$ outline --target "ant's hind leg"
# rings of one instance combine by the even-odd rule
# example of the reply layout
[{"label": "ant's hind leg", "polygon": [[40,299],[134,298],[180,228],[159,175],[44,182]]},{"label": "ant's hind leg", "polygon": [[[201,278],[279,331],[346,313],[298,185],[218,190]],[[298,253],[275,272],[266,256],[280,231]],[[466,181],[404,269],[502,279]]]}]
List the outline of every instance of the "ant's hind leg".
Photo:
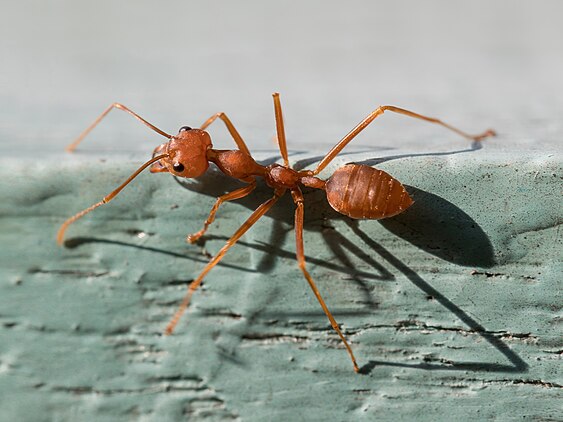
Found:
[{"label": "ant's hind leg", "polygon": [[204,223],[204,227],[196,233],[188,235],[186,239],[187,243],[195,243],[207,230],[210,224],[214,221],[216,213],[221,204],[226,201],[230,201],[242,198],[248,195],[255,189],[257,180],[253,179],[248,186],[246,186],[218,197],[213,207],[212,208],[208,217]]},{"label": "ant's hind leg", "polygon": [[342,150],[349,143],[374,120],[386,111],[389,111],[440,125],[472,141],[480,141],[491,136],[496,136],[495,130],[490,129],[478,135],[471,135],[436,118],[425,116],[408,110],[393,106],[387,105],[379,107],[372,112],[357,125],[332,148],[321,161],[315,170],[311,172],[311,175],[316,175],[320,173]]},{"label": "ant's hind leg", "polygon": [[277,201],[286,190],[276,190],[273,197],[260,205],[233,235],[220,250],[204,268],[198,277],[188,285],[188,291],[178,309],[166,328],[165,334],[169,335],[173,332],[175,327],[183,314],[189,305],[192,296],[195,291],[201,284],[204,278],[211,269],[220,262],[223,257],[230,248],[235,245],[242,235],[256,223]]},{"label": "ant's hind leg", "polygon": [[88,127],[69,145],[65,148],[68,152],[72,152],[85,137],[89,134],[92,129],[97,126],[102,119],[107,116],[110,111],[115,108],[120,109],[128,113],[141,122],[150,128],[154,131],[167,138],[170,139],[172,135],[170,135],[153,125],[137,114],[125,106],[119,103],[113,103],[101,113],[92,124]]},{"label": "ant's hind leg", "polygon": [[329,320],[332,327],[337,333],[342,341],[352,361],[355,372],[359,372],[359,368],[352,350],[346,339],[340,329],[338,325],[319,292],[312,278],[306,268],[305,255],[304,257],[303,234],[304,208],[303,196],[299,188],[291,191],[296,206],[295,217],[296,253],[298,264],[319,303]]}]

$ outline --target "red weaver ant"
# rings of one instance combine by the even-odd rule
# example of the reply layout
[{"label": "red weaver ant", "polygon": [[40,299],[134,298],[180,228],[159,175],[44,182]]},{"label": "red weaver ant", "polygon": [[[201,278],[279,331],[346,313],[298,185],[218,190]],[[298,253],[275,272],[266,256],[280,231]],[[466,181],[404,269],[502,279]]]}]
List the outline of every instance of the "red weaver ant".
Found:
[{"label": "red weaver ant", "polygon": [[[289,189],[296,207],[295,214],[296,251],[298,265],[334,329],[342,340],[352,361],[355,372],[359,371],[353,352],[318,290],[306,267],[303,242],[304,198],[299,185],[325,190],[330,206],[340,213],[355,219],[380,219],[394,216],[405,210],[414,203],[401,183],[385,172],[366,165],[348,164],[338,169],[326,181],[316,177],[342,150],[353,139],[377,117],[388,111],[438,124],[470,140],[479,141],[496,133],[490,129],[479,135],[472,136],[439,120],[393,106],[380,106],[366,117],[334,146],[313,170],[296,171],[289,164],[280,99],[278,93],[273,94],[278,143],[283,164],[260,165],[252,157],[244,141],[227,116],[221,112],[212,116],[197,130],[184,125],[174,137],[156,127],[123,105],[116,102],[108,107],[67,149],[70,153],[100,121],[115,107],[124,111],[169,140],[154,150],[153,157],[145,163],[115,190],[96,203],[66,220],[58,230],[57,241],[62,245],[65,232],[69,225],[96,208],[110,201],[141,172],[149,166],[152,173],[168,172],[177,177],[194,178],[202,175],[212,161],[224,174],[247,183],[244,187],[218,197],[202,229],[198,232],[187,236],[187,242],[194,243],[205,233],[209,225],[214,221],[216,212],[223,202],[239,199],[248,195],[256,188],[256,177],[262,177],[274,191],[273,197],[260,205],[226,243],[204,268],[200,274],[189,286],[186,296],[165,330],[166,334],[171,334],[190,302],[192,295],[209,271],[222,259],[225,254],[278,200]],[[204,130],[218,118],[223,121],[238,147],[234,150],[218,150],[213,148],[210,135]]]}]

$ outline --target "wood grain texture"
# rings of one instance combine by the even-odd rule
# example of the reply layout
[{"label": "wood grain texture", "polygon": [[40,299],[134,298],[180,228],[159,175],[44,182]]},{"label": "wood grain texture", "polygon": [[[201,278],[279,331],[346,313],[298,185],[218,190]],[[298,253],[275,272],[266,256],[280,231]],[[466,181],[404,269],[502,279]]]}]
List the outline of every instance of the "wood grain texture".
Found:
[{"label": "wood grain texture", "polygon": [[[53,171],[52,160],[41,163],[37,175],[26,176],[25,164],[2,161],[1,249],[0,382],[2,414],[19,420],[47,414],[49,419],[177,419],[185,416],[248,420],[331,419],[416,418],[423,414],[452,419],[499,417],[499,404],[512,415],[557,419],[563,383],[560,370],[561,253],[559,190],[562,174],[560,162],[546,156],[527,161],[501,163],[484,149],[458,157],[402,158],[380,166],[404,182],[416,202],[407,212],[390,220],[357,222],[337,215],[315,191],[306,194],[305,252],[314,278],[353,346],[365,374],[354,374],[346,353],[301,276],[293,257],[292,203],[282,200],[208,276],[172,338],[161,335],[183,294],[187,283],[267,193],[267,188],[238,204],[226,204],[204,245],[185,245],[185,234],[198,230],[215,195],[229,187],[226,177],[214,172],[197,182],[183,185],[164,175],[145,175],[114,201],[69,229],[67,248],[56,248],[54,236],[64,217],[99,198],[136,166],[113,159],[101,163],[78,156],[53,156],[62,168]],[[542,200],[529,201],[530,192]]]}]

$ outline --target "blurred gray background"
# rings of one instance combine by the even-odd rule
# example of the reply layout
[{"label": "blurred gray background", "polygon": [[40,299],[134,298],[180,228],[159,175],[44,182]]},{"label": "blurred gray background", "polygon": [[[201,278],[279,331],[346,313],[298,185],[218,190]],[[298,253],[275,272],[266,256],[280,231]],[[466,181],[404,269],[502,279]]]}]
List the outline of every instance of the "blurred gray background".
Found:
[{"label": "blurred gray background", "polygon": [[[272,149],[274,129],[271,92],[281,92],[290,147],[325,150],[376,106],[389,103],[438,117],[473,132],[493,127],[509,138],[490,147],[508,150],[555,148],[562,130],[563,92],[563,2],[556,1],[361,1],[350,3],[315,1],[116,2],[112,1],[80,2],[70,1],[2,1],[0,32],[0,143],[9,149],[40,146],[58,151],[110,103],[118,100],[170,132],[185,124],[195,126],[217,110],[227,112],[253,149]],[[454,137],[436,128],[398,116],[386,116],[351,146],[402,146],[427,151],[419,141],[432,133],[436,151],[449,148]],[[159,141],[128,117],[112,116],[99,130],[91,150],[139,148],[148,153]],[[213,130],[219,144],[228,140],[222,128]]]}]

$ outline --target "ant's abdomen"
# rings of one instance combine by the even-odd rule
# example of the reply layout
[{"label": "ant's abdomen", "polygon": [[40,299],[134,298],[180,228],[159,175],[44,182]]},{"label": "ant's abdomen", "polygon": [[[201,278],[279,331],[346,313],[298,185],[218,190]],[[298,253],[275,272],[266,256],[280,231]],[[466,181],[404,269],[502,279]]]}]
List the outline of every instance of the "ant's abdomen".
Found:
[{"label": "ant's abdomen", "polygon": [[412,205],[413,201],[401,183],[385,172],[366,165],[354,164],[348,164],[337,170],[326,182],[325,187],[328,201],[333,208],[340,213],[356,219],[380,219],[397,215]]}]

